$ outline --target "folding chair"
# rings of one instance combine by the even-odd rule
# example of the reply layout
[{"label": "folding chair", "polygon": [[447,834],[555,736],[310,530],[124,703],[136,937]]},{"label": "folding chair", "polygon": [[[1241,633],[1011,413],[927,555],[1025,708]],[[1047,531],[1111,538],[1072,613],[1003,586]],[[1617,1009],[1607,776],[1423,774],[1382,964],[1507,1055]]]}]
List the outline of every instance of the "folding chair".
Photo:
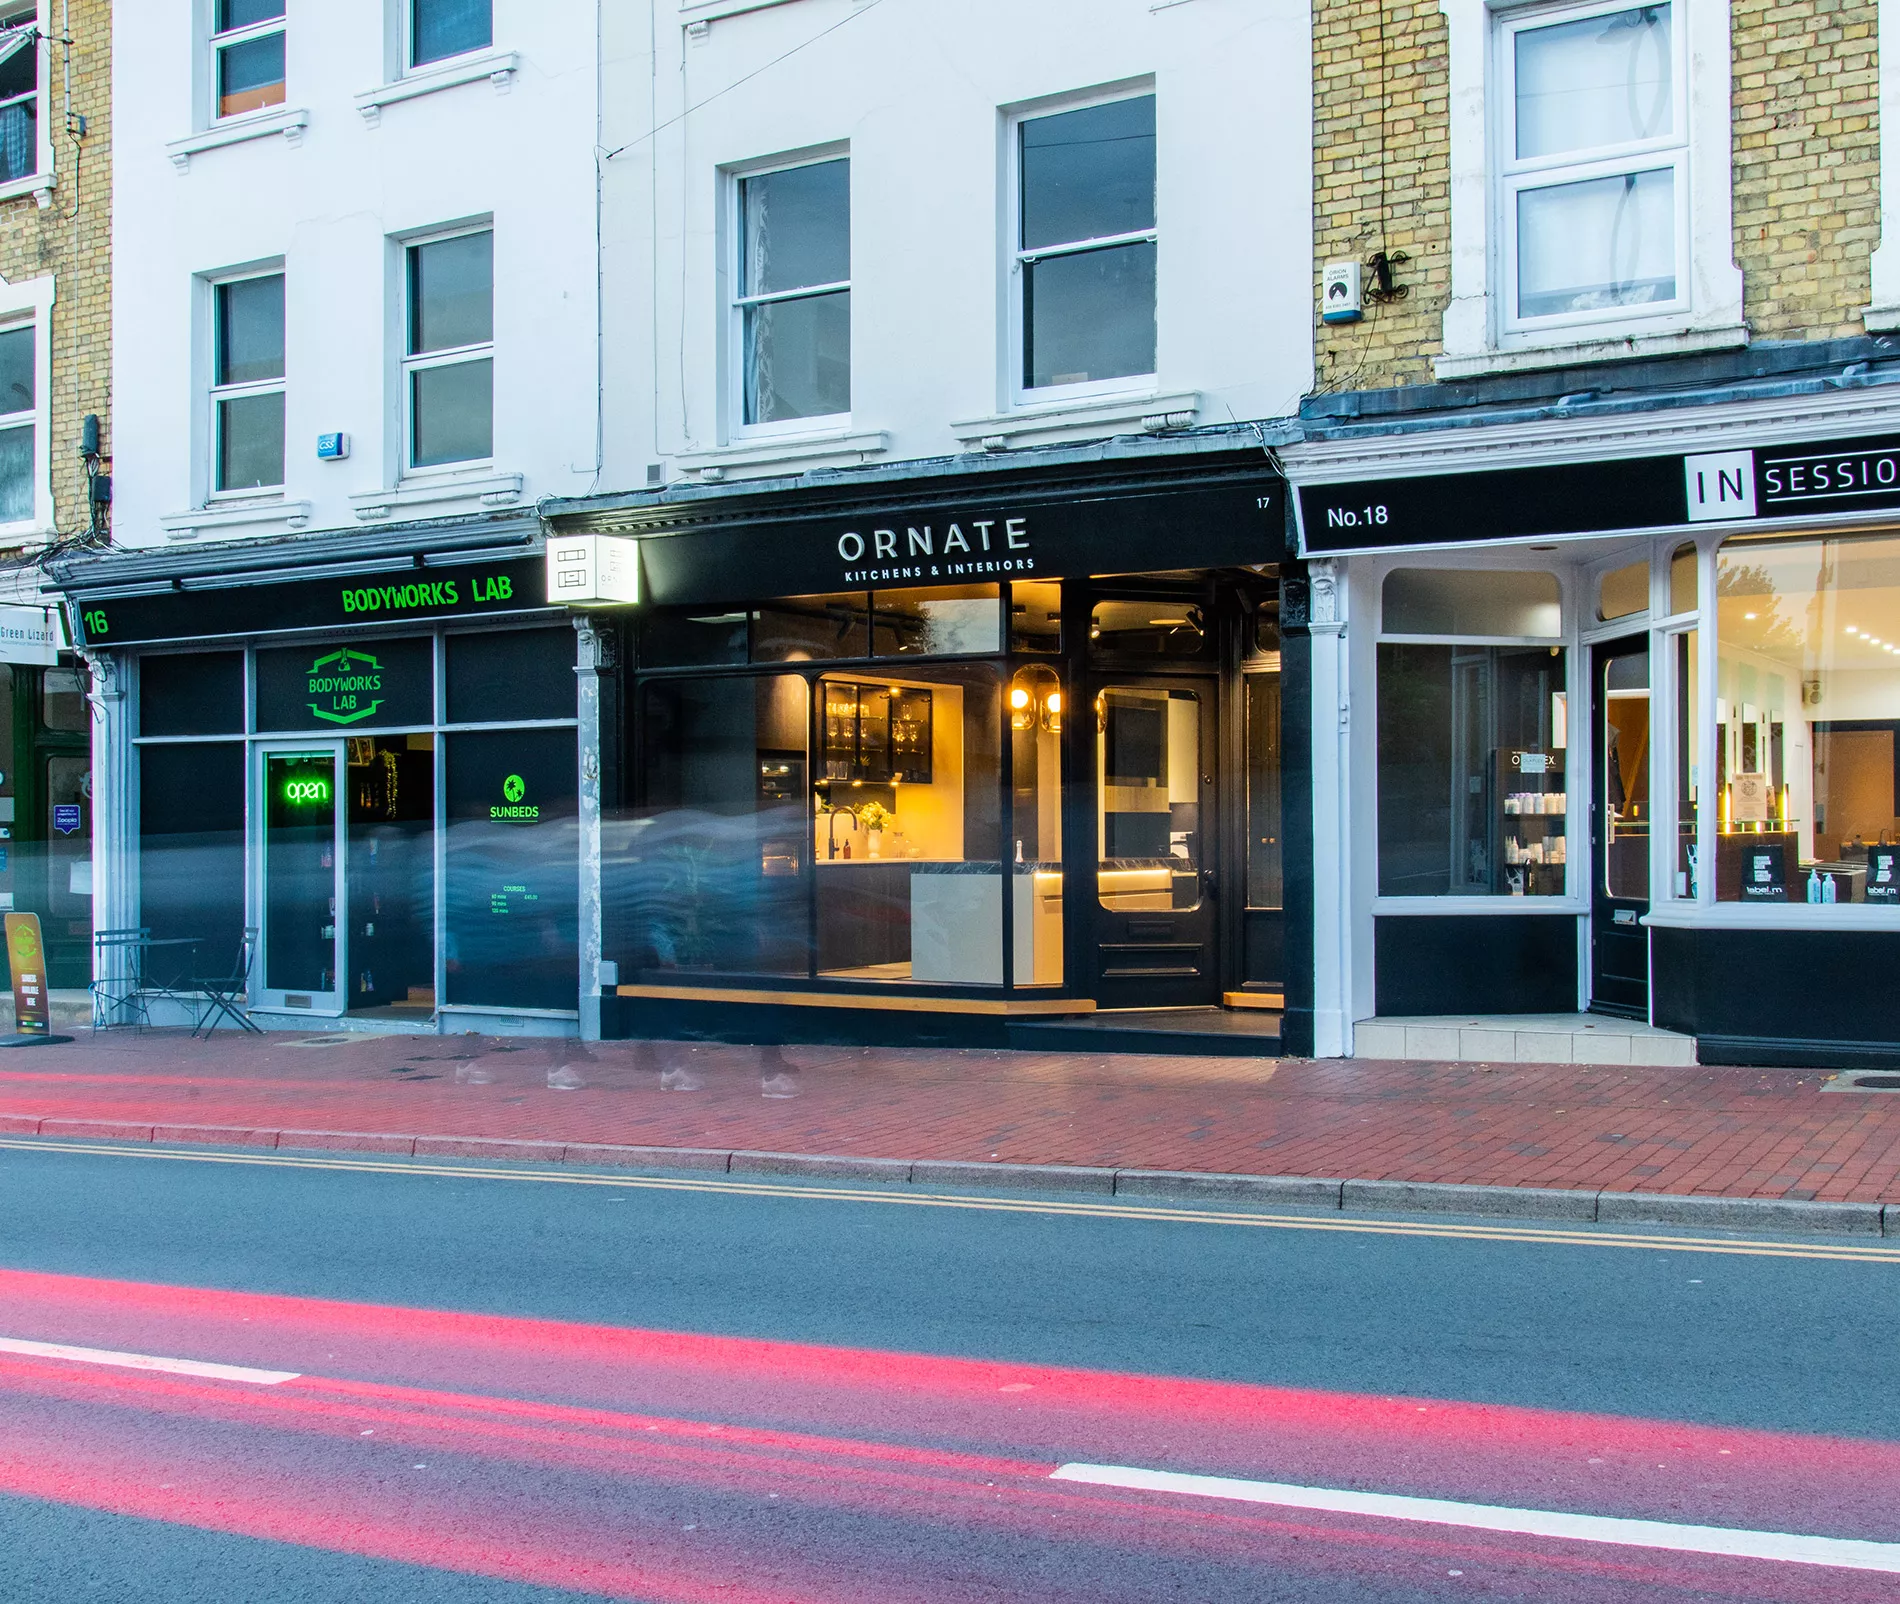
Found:
[{"label": "folding chair", "polygon": [[89,984],[92,1006],[91,1030],[130,1024],[136,1029],[150,1022],[143,994],[143,954],[150,932],[148,927],[128,927],[95,931],[94,979]]},{"label": "folding chair", "polygon": [[244,927],[231,974],[222,977],[194,978],[182,983],[180,989],[197,994],[204,1002],[204,1011],[193,1026],[194,1037],[202,1030],[206,1040],[210,1039],[221,1019],[227,1020],[252,1033],[262,1034],[262,1029],[248,1019],[244,1006],[248,993],[248,983],[258,935],[258,927]]}]

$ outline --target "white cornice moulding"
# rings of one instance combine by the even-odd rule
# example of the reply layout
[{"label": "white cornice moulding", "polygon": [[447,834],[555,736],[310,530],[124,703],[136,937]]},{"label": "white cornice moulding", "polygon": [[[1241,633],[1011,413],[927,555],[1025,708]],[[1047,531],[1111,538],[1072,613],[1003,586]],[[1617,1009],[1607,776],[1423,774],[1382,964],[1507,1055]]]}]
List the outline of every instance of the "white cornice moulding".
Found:
[{"label": "white cornice moulding", "polygon": [[1194,426],[1201,406],[1200,392],[1147,393],[1093,398],[1058,404],[1026,407],[1005,413],[950,423],[951,432],[961,443],[1000,451],[1018,445],[1118,432],[1117,425],[1133,425],[1137,431],[1153,433]]},{"label": "white cornice moulding", "polygon": [[679,11],[682,24],[689,26],[706,23],[723,18],[771,8],[789,3],[793,0],[681,0]]},{"label": "white cornice moulding", "polygon": [[1649,334],[1634,333],[1615,337],[1558,344],[1496,348],[1468,355],[1442,355],[1433,358],[1434,374],[1441,381],[1504,373],[1547,370],[1552,368],[1746,347],[1750,340],[1746,325],[1736,324],[1704,329],[1687,328]]},{"label": "white cornice moulding", "polygon": [[354,96],[356,108],[370,127],[378,126],[384,106],[487,79],[499,93],[507,93],[519,68],[519,54],[511,49],[488,52],[417,70]]},{"label": "white cornice moulding", "polygon": [[233,502],[162,516],[158,520],[161,529],[172,539],[190,539],[205,531],[241,530],[246,526],[264,524],[282,524],[291,529],[304,528],[311,515],[311,503],[303,500],[291,501],[280,498]]},{"label": "white cornice moulding", "polygon": [[371,522],[386,519],[410,509],[460,501],[478,501],[483,507],[496,508],[519,503],[525,488],[521,473],[487,473],[461,478],[446,476],[407,479],[393,488],[351,495],[348,500],[358,521]]},{"label": "white cornice moulding", "polygon": [[812,434],[742,440],[721,446],[680,452],[672,459],[679,468],[716,481],[728,472],[761,469],[805,468],[861,462],[888,449],[889,437],[885,431],[859,431],[838,430]]},{"label": "white cornice moulding", "polygon": [[213,149],[280,134],[288,145],[299,145],[310,120],[308,109],[274,108],[268,111],[224,120],[202,131],[167,143],[166,150],[176,170],[181,174],[189,172],[191,156]]},{"label": "white cornice moulding", "polygon": [[1485,469],[1674,454],[1719,448],[1741,449],[1851,434],[1900,432],[1900,386],[1889,385],[1812,396],[1718,404],[1613,417],[1543,418],[1534,421],[1453,426],[1429,432],[1304,442],[1277,448],[1291,480],[1300,485],[1347,482],[1364,477],[1402,477]]}]

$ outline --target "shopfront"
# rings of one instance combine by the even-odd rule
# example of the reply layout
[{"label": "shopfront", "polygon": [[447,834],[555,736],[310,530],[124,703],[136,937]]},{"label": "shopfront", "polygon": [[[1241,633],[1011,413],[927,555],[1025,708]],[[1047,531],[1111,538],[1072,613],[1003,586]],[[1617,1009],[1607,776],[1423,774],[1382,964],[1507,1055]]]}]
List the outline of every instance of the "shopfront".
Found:
[{"label": "shopfront", "polygon": [[1285,512],[1281,483],[1255,453],[1181,472],[879,484],[876,492],[724,496],[555,517],[559,529],[611,529],[637,538],[646,596],[625,628],[619,803],[603,820],[601,884],[606,1032],[1005,1042],[1014,1024],[1105,1012],[1279,1005],[1284,955],[1279,586]]},{"label": "shopfront", "polygon": [[1900,1059],[1900,999],[1880,978],[1900,956],[1900,468],[1900,436],[1871,434],[1789,442],[1737,423],[1715,449],[1538,464],[1521,438],[1511,446],[1521,467],[1330,480],[1316,461],[1299,479],[1301,539],[1309,570],[1336,598],[1325,626],[1348,717],[1322,783],[1342,848],[1339,927],[1319,980],[1347,1051],[1354,1022],[1393,1016],[1594,1013],[1621,1014],[1695,1036],[1702,1063],[1852,1064]]},{"label": "shopfront", "polygon": [[110,927],[149,931],[148,977],[227,974],[249,946],[251,1007],[268,1023],[347,1018],[427,1029],[574,1030],[579,1016],[580,804],[576,631],[565,613],[545,606],[544,563],[526,531],[486,552],[421,551],[318,570],[292,564],[256,565],[128,583],[126,562],[100,562],[72,574],[72,604],[110,716],[99,738],[119,791],[101,807],[99,861]]}]

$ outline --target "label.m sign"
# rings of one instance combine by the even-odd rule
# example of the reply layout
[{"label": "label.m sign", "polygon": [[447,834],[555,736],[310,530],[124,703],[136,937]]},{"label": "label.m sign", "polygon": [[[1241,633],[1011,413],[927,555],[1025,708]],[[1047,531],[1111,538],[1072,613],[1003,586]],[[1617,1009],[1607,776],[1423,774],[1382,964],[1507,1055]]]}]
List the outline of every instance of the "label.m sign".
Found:
[{"label": "label.m sign", "polygon": [[1900,436],[1696,453],[1301,486],[1297,494],[1302,551],[1311,554],[1670,528],[1708,522],[1746,522],[1828,514],[1900,511]]}]

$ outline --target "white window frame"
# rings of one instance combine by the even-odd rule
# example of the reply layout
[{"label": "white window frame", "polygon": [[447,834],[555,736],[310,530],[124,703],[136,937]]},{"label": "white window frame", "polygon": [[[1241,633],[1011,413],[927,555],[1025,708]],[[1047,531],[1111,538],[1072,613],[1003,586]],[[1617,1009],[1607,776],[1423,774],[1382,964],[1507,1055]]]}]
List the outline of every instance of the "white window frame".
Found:
[{"label": "white window frame", "polygon": [[[1687,53],[1680,13],[1682,0],[1671,0],[1670,58],[1672,126],[1667,134],[1644,140],[1532,158],[1516,157],[1516,38],[1523,33],[1633,9],[1628,0],[1599,0],[1594,4],[1554,8],[1536,7],[1500,14],[1494,29],[1494,80],[1501,88],[1496,98],[1494,220],[1503,287],[1499,315],[1501,343],[1532,343],[1549,339],[1551,331],[1636,327],[1683,315],[1689,308],[1689,155],[1687,126]],[[1629,175],[1667,169],[1672,176],[1675,297],[1639,305],[1530,317],[1519,313],[1517,206],[1522,192],[1563,184]]]},{"label": "white window frame", "polygon": [[[203,0],[205,7],[205,36],[207,40],[205,128],[209,129],[248,117],[262,117],[280,113],[288,106],[289,58],[287,35],[289,0],[284,0],[284,14],[257,23],[220,32],[217,28],[217,0]],[[220,56],[226,48],[274,35],[285,35],[285,97],[275,104],[227,114],[220,112]]]},{"label": "white window frame", "polygon": [[[724,253],[725,401],[729,423],[725,436],[732,441],[767,440],[835,432],[850,427],[857,390],[856,296],[852,296],[852,357],[850,379],[852,406],[844,411],[768,423],[747,423],[745,386],[747,358],[745,314],[751,307],[853,290],[852,279],[751,296],[744,295],[744,237],[743,184],[750,179],[851,158],[849,146],[840,143],[724,170],[723,220],[729,241]],[[855,194],[853,190],[852,227],[848,232],[848,247],[855,255]],[[848,183],[856,176],[850,170]]]},{"label": "white window frame", "polygon": [[[31,416],[34,433],[33,471],[34,483],[34,512],[30,518],[0,522],[0,533],[15,540],[55,534],[56,524],[51,477],[51,417],[52,359],[51,346],[52,312],[55,296],[55,279],[50,276],[11,285],[0,279],[0,332],[31,325],[35,332],[34,369],[35,398]],[[14,419],[24,419],[28,414],[8,415]]]},{"label": "white window frame", "polygon": [[398,238],[397,344],[398,428],[397,484],[434,481],[450,475],[464,475],[492,468],[495,461],[496,369],[491,367],[491,450],[489,456],[421,466],[414,464],[414,372],[483,360],[496,361],[494,289],[496,275],[491,273],[491,335],[488,341],[423,353],[411,353],[413,254],[417,249],[456,238],[496,233],[492,217]]},{"label": "white window frame", "polygon": [[[1672,0],[1674,45],[1684,64],[1678,115],[1683,147],[1681,157],[1678,300],[1672,308],[1619,308],[1516,326],[1505,315],[1515,308],[1515,282],[1507,282],[1504,212],[1496,199],[1506,177],[1498,160],[1513,114],[1508,77],[1500,67],[1500,36],[1511,30],[1629,8],[1629,4],[1508,4],[1495,0],[1438,0],[1447,21],[1450,141],[1451,289],[1442,324],[1442,353],[1434,359],[1435,377],[1447,381],[1484,373],[1541,369],[1584,362],[1746,346],[1742,274],[1734,260],[1731,131],[1730,9],[1718,0]],[[1604,170],[1634,170],[1619,160]]]},{"label": "white window frame", "polygon": [[394,76],[401,77],[438,72],[459,63],[490,54],[494,48],[495,21],[493,0],[490,0],[490,39],[485,43],[467,50],[421,62],[416,61],[414,55],[417,0],[397,0],[396,8],[399,33],[396,52],[398,71]]},{"label": "white window frame", "polygon": [[[289,337],[289,287],[286,266],[281,260],[219,273],[206,278],[207,315],[205,439],[209,448],[204,465],[206,492],[203,505],[210,507],[226,503],[282,498],[288,480],[290,449],[287,388]],[[286,307],[283,374],[276,378],[220,385],[218,381],[219,337],[218,305],[221,289],[233,284],[274,277],[284,279]],[[221,455],[221,402],[274,393],[286,395],[286,408],[284,481],[274,485],[221,489],[218,484]]]},{"label": "white window frame", "polygon": [[[1007,405],[1012,409],[1037,409],[1099,398],[1151,394],[1157,388],[1160,357],[1161,246],[1159,225],[1162,215],[1159,148],[1156,157],[1155,227],[1058,245],[1024,249],[1021,244],[1022,129],[1024,125],[1053,115],[1147,97],[1158,100],[1155,84],[1151,80],[1035,102],[1009,110],[1005,120],[1004,207],[1008,313],[1005,352]],[[1030,387],[1026,370],[1025,269],[1032,261],[1139,242],[1153,243],[1156,248],[1156,372],[1057,386]]]},{"label": "white window frame", "polygon": [[38,42],[25,47],[33,50],[36,58],[35,87],[34,95],[37,105],[34,171],[0,184],[0,202],[24,194],[35,194],[42,206],[50,205],[50,194],[55,182],[55,146],[49,121],[51,106],[51,79],[50,52],[46,47],[50,31],[48,12],[50,0],[38,0],[31,25],[38,33]]}]

